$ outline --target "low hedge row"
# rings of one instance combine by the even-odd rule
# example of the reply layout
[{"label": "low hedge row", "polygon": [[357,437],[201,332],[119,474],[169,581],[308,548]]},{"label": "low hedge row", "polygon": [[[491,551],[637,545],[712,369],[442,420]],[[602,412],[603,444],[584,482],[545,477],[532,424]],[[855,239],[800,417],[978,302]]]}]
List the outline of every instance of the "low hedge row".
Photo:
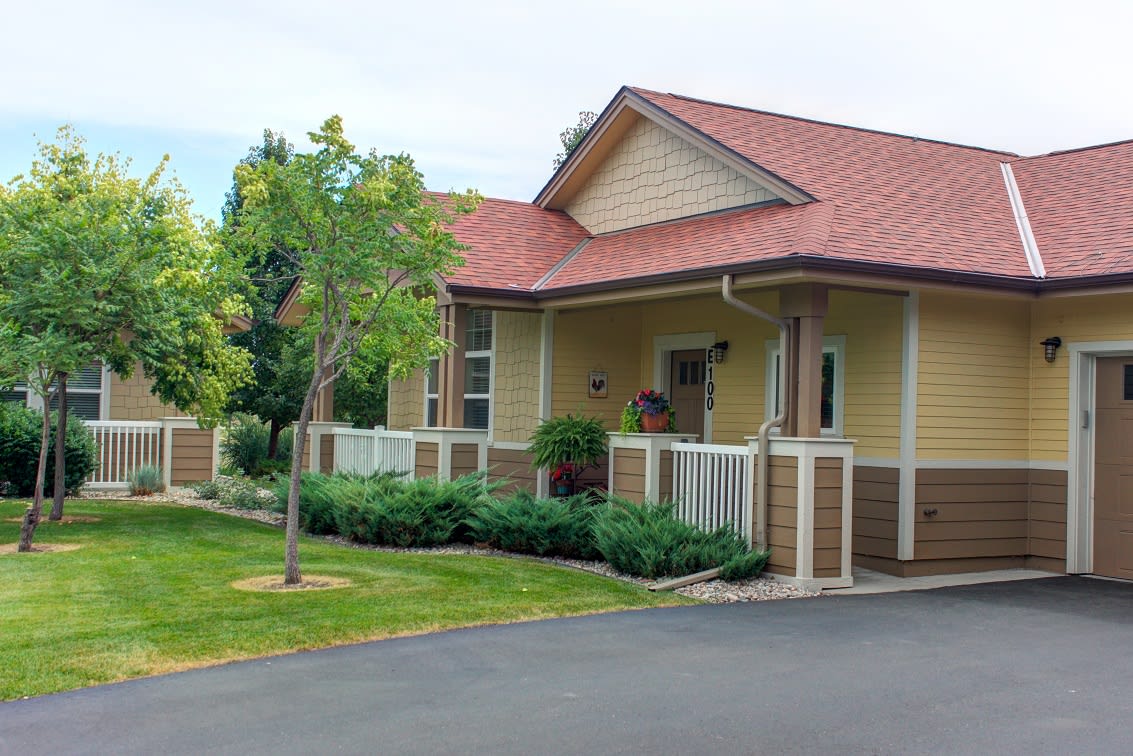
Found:
[{"label": "low hedge row", "polygon": [[[392,475],[359,476],[306,473],[302,478],[299,503],[302,527],[311,534],[337,534],[359,542],[402,547],[431,546],[456,542],[477,543],[518,553],[585,559],[604,559],[619,571],[645,578],[679,576],[719,567],[725,580],[758,576],[770,553],[751,551],[742,537],[726,527],[707,533],[674,518],[671,504],[636,504],[622,499],[585,493],[562,499],[540,499],[523,490],[498,499],[495,495],[502,483],[488,483],[483,473],[467,475],[450,482],[427,479],[403,481]],[[279,511],[285,510],[286,484],[277,489]]]}]

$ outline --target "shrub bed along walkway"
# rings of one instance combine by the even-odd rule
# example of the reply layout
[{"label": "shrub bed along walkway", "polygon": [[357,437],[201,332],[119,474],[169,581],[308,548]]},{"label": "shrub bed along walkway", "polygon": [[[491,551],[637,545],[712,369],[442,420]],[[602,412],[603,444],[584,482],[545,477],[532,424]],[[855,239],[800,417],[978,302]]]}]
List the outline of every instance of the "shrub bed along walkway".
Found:
[{"label": "shrub bed along walkway", "polygon": [[[358,543],[337,535],[313,536],[307,536],[352,549],[398,553],[482,555],[510,558],[532,559],[576,569],[627,582],[645,586],[654,581],[620,573],[602,560],[582,560],[520,554],[465,544],[449,544],[444,546],[421,548],[402,548]],[[779,582],[766,576],[736,581],[711,580],[676,589],[674,593],[712,603],[727,603],[815,597],[819,595],[798,587]],[[130,502],[175,503],[249,519],[282,528],[287,523],[285,515],[262,509],[246,509],[224,506],[215,501],[198,498],[189,490],[131,497],[120,492],[84,492],[80,498],[95,499],[111,499]]]}]

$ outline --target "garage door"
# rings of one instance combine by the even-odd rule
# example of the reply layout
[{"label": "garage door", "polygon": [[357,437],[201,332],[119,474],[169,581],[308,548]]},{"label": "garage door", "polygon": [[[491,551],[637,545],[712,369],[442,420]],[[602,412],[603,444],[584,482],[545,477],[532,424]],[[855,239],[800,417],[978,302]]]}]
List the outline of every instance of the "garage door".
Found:
[{"label": "garage door", "polygon": [[1094,500],[1094,574],[1133,580],[1133,358],[1099,358],[1097,364]]}]

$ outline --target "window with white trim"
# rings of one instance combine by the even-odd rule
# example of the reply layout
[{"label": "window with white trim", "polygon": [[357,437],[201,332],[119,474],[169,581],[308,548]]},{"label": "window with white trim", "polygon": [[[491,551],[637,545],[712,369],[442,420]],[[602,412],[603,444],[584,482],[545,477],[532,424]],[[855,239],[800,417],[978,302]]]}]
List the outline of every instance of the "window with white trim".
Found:
[{"label": "window with white trim", "polygon": [[[67,408],[69,413],[84,420],[97,420],[104,419],[106,400],[109,388],[109,372],[103,368],[102,364],[96,361],[80,370],[68,375],[67,386]],[[11,401],[23,403],[27,406],[38,409],[42,408],[42,400],[31,391],[25,382],[17,382],[10,391],[0,392],[0,401]],[[55,410],[59,406],[57,397],[51,404],[51,409]]]},{"label": "window with white trim", "polygon": [[436,427],[438,418],[439,394],[438,382],[439,366],[439,358],[430,358],[426,374],[425,397],[425,409],[424,426],[429,427]]},{"label": "window with white trim", "polygon": [[[821,435],[841,437],[844,432],[844,366],[845,336],[827,336],[823,340],[821,401]],[[766,349],[766,378],[765,415],[767,420],[773,417],[771,407],[781,409],[783,396],[779,383],[780,371],[780,348],[778,340],[769,340]]]},{"label": "window with white trim", "polygon": [[464,393],[464,428],[488,429],[490,425],[492,357],[493,337],[493,319],[491,310],[468,310],[466,322]]}]

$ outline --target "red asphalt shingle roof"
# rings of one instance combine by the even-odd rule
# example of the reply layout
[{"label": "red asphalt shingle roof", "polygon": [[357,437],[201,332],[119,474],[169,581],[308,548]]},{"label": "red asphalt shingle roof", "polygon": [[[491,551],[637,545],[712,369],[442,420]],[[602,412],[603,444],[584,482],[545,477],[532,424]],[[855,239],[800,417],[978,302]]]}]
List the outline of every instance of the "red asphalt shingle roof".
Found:
[{"label": "red asphalt shingle roof", "polygon": [[1133,271],[1133,141],[1021,159],[1013,163],[1012,167],[1048,277],[1091,276]]},{"label": "red asphalt shingle roof", "polygon": [[532,203],[486,198],[472,214],[458,217],[451,229],[460,242],[471,248],[463,254],[467,263],[447,277],[449,283],[466,286],[530,291],[539,279],[589,234],[586,230],[565,213],[541,208]]},{"label": "red asphalt shingle roof", "polygon": [[999,164],[1013,159],[1015,155],[784,116],[639,89],[630,90],[743,157],[836,207],[837,221],[831,229],[826,255],[860,261],[893,263],[957,271],[1028,277],[1030,273]]},{"label": "red asphalt shingle roof", "polygon": [[1000,164],[1011,163],[1049,277],[1093,275],[1133,270],[1133,142],[1029,158],[1006,153],[802,119],[635,88],[630,91],[726,149],[815,197],[814,203],[752,206],[593,236],[566,214],[527,203],[487,198],[473,215],[458,218],[453,232],[468,247],[467,264],[448,278],[451,284],[508,291],[545,292],[806,255],[941,271],[1032,279]]}]

